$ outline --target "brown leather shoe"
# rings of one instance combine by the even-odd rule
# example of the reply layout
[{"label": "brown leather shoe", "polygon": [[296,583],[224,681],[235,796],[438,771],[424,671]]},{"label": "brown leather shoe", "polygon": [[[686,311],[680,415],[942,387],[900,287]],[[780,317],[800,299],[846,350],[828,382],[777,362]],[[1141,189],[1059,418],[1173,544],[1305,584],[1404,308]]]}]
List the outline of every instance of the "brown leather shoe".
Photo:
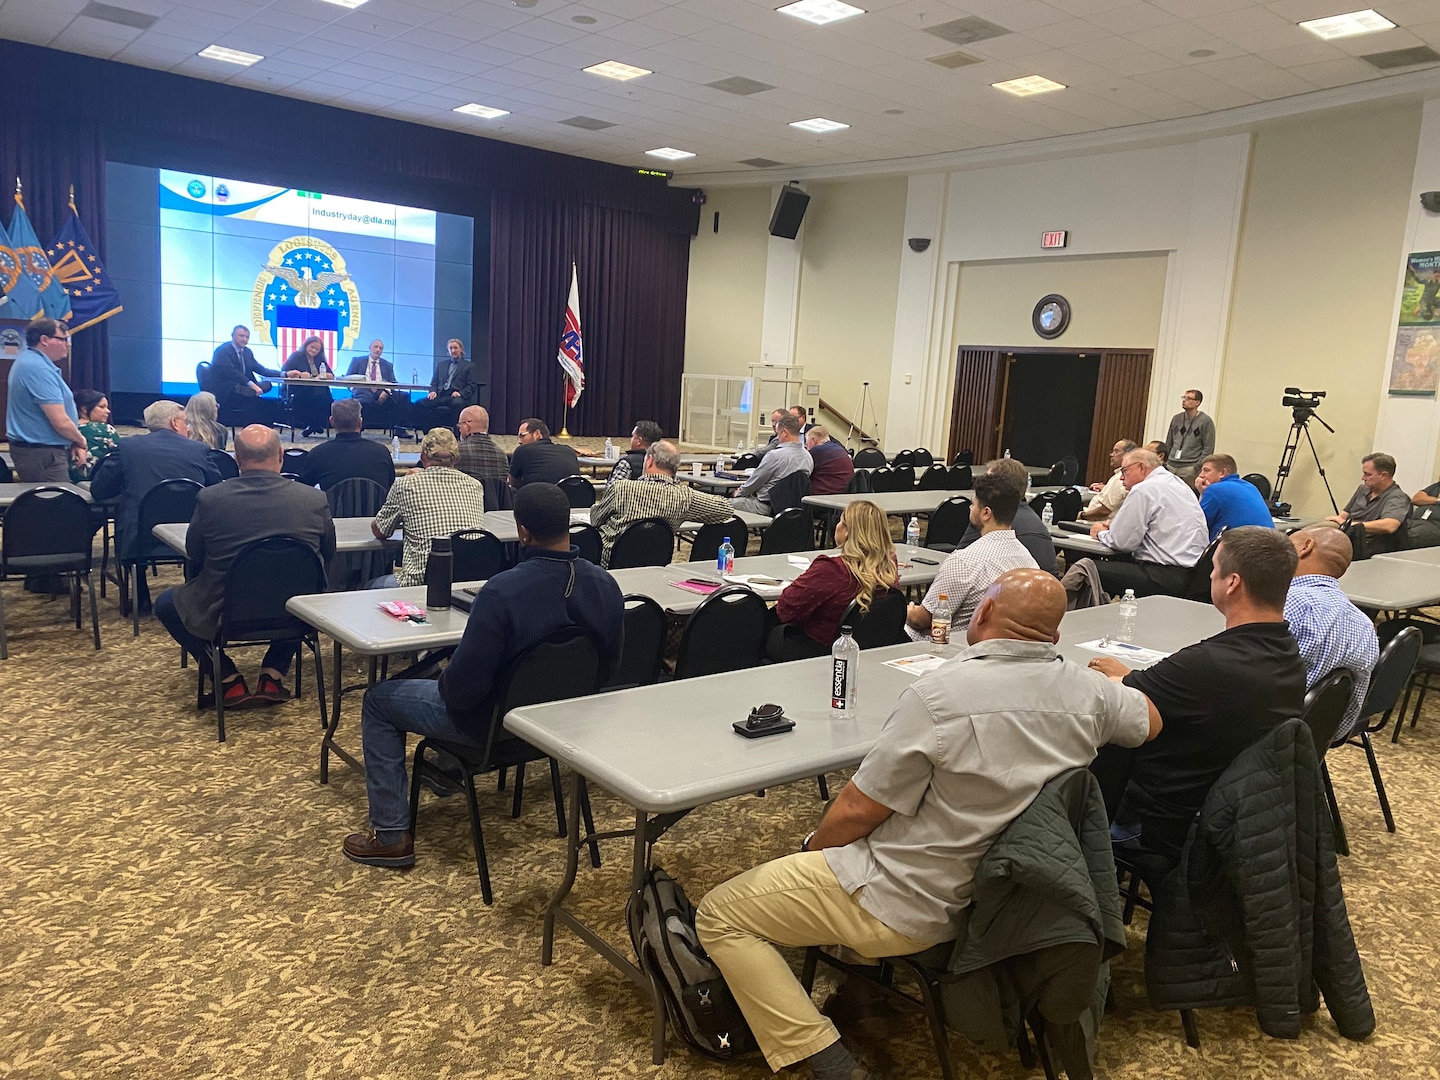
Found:
[{"label": "brown leather shoe", "polygon": [[413,837],[407,830],[400,840],[389,844],[383,844],[378,841],[374,830],[367,833],[357,833],[348,835],[343,844],[343,852],[347,858],[358,863],[389,868],[411,868],[415,862]]}]

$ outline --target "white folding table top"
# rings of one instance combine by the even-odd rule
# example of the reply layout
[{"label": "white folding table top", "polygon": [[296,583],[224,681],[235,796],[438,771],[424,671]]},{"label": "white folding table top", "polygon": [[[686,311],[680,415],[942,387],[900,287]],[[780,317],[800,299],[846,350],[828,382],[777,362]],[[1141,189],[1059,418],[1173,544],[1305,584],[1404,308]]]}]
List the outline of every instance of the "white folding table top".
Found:
[{"label": "white folding table top", "polygon": [[[373,535],[370,526],[373,519],[368,517],[334,519],[337,543],[337,551],[342,553],[379,550],[398,545],[403,541],[403,531],[397,529],[387,541],[381,541]],[[154,536],[181,555],[185,554],[189,523],[171,523],[154,526],[152,530]]]},{"label": "white folding table top", "polygon": [[1378,557],[1353,563],[1339,581],[1340,589],[1359,607],[1382,610],[1404,610],[1440,603],[1440,566],[1417,561]]}]

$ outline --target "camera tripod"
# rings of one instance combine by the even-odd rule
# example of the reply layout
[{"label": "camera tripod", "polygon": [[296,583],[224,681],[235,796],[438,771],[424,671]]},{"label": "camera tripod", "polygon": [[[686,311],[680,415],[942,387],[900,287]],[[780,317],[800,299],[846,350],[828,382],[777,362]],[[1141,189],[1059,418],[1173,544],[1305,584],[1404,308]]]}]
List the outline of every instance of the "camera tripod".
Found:
[{"label": "camera tripod", "polygon": [[860,397],[854,418],[850,422],[845,441],[848,444],[858,430],[861,442],[873,446],[878,446],[878,436],[871,436],[865,427],[865,416],[868,408],[871,421],[878,431],[878,420],[870,390],[870,383],[866,380],[862,385]]},{"label": "camera tripod", "polygon": [[1302,434],[1309,449],[1326,490],[1334,513],[1339,512],[1324,468],[1321,464],[1309,430],[1309,421],[1313,419],[1333,435],[1336,430],[1307,407],[1295,407],[1292,411],[1293,421],[1287,436],[1271,497],[1271,508],[1279,516],[1289,516],[1290,505],[1280,501],[1285,481],[1290,475],[1293,462]]}]

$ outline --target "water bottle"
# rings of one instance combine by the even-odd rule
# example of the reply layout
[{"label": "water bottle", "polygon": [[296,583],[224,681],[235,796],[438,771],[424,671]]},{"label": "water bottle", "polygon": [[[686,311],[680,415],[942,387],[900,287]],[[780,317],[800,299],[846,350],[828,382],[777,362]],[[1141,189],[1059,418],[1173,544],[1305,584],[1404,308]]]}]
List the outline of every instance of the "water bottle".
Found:
[{"label": "water bottle", "polygon": [[391,444],[392,461],[397,461],[400,453],[401,443],[399,435],[392,437]]},{"label": "water bottle", "polygon": [[1133,641],[1138,605],[1133,589],[1127,589],[1119,605],[1120,624],[1115,638],[1119,641],[1129,643]]},{"label": "water bottle", "polygon": [[723,455],[717,455],[715,466],[715,471],[717,475],[724,470],[724,459]]},{"label": "water bottle", "polygon": [[1009,448],[1005,448],[1003,456],[1006,460],[1011,458],[1011,453]]},{"label": "water bottle", "polygon": [[736,454],[737,461],[743,455],[744,451],[744,443],[737,443]]},{"label": "water bottle", "polygon": [[1046,502],[1043,506],[1041,514],[1041,520],[1048,530],[1053,524],[1054,518],[1053,507],[1050,502]]},{"label": "water bottle", "polygon": [[951,612],[947,594],[941,593],[938,598],[937,608],[932,615],[931,628],[930,632],[932,651],[941,652],[949,643],[950,638]]},{"label": "water bottle", "polygon": [[418,373],[418,369],[412,368],[412,386],[419,386]]},{"label": "water bottle", "polygon": [[920,543],[920,530],[918,517],[911,517],[907,525],[905,535],[905,543],[912,547],[918,547]]},{"label": "water bottle", "polygon": [[832,646],[832,660],[830,716],[834,719],[851,719],[856,715],[858,671],[860,648],[852,635],[851,625],[845,625],[840,628],[840,636]]},{"label": "water bottle", "polygon": [[451,608],[452,576],[453,568],[450,536],[440,536],[432,539],[425,572],[426,596],[426,609],[441,610]]},{"label": "water bottle", "polygon": [[719,548],[717,556],[717,572],[723,575],[733,574],[734,568],[735,553],[734,548],[728,535]]},{"label": "water bottle", "polygon": [[604,455],[605,459],[614,459],[614,446],[611,438],[607,437],[604,444]]}]

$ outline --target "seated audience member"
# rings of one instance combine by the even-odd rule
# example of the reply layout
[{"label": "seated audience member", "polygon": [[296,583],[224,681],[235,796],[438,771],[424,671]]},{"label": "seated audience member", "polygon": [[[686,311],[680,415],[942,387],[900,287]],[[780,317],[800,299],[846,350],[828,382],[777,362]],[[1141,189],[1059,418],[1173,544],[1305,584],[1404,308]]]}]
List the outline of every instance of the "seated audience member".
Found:
[{"label": "seated audience member", "polygon": [[1270,510],[1258,489],[1238,475],[1238,467],[1233,457],[1225,454],[1211,454],[1202,461],[1195,482],[1195,489],[1200,492],[1200,506],[1209,531],[1209,540],[1213,541],[1226,529],[1250,525],[1267,528],[1274,528],[1274,520]]},{"label": "seated audience member", "polygon": [[1411,497],[1412,511],[1406,526],[1405,546],[1410,549],[1440,546],[1440,504],[1440,481],[1418,491]]},{"label": "seated audience member", "polygon": [[788,412],[799,420],[801,424],[801,432],[802,442],[812,426],[806,408],[801,405],[793,405],[788,408]]},{"label": "seated audience member", "polygon": [[811,473],[814,462],[810,455],[800,443],[800,421],[793,416],[783,412],[778,418],[776,432],[777,446],[765,455],[748,480],[733,493],[732,504],[733,509],[767,516],[771,516],[770,492],[777,480],[797,472]]},{"label": "seated audience member", "polygon": [[214,395],[203,390],[191,395],[186,404],[185,409],[189,438],[202,443],[211,449],[225,451],[228,446],[228,428],[218,422],[218,404]]},{"label": "seated audience member", "polygon": [[828,654],[838,636],[842,616],[852,601],[858,602],[862,614],[867,613],[873,603],[896,590],[898,571],[894,546],[890,536],[887,516],[875,503],[863,499],[849,503],[835,526],[835,541],[840,550],[838,556],[817,555],[806,570],[781,592],[775,611],[781,623],[770,633],[766,649],[769,660],[786,661]]},{"label": "seated audience member", "polygon": [[568,626],[579,626],[594,638],[601,652],[601,683],[617,669],[623,649],[623,600],[620,588],[607,572],[580,558],[569,537],[570,507],[562,491],[550,484],[533,484],[516,493],[514,513],[523,555],[518,566],[491,577],[475,596],[462,639],[438,681],[415,679],[381,681],[366,692],[361,713],[370,831],[347,836],[342,851],[353,861],[383,867],[413,866],[414,850],[408,820],[406,733],[433,736],[485,746],[502,676],[520,655]]},{"label": "seated audience member", "polygon": [[788,414],[786,409],[776,409],[771,412],[770,420],[772,431],[772,435],[766,443],[757,448],[754,452],[758,458],[763,459],[765,455],[779,446],[778,426],[780,418]]},{"label": "seated audience member", "polygon": [[807,449],[812,459],[812,467],[810,475],[810,493],[814,495],[840,494],[846,492],[855,473],[853,461],[843,445],[832,439],[824,425],[814,424],[809,426],[804,438]]},{"label": "seated audience member", "polygon": [[578,455],[572,447],[551,441],[549,427],[539,418],[529,418],[521,422],[518,432],[519,442],[509,461],[508,470],[509,486],[517,490],[527,484],[539,482],[555,484],[565,477],[579,473]]},{"label": "seated audience member", "polygon": [[484,497],[482,484],[455,468],[459,458],[458,442],[447,428],[433,428],[421,441],[420,469],[394,480],[384,504],[371,524],[372,533],[381,540],[390,537],[397,526],[403,527],[404,542],[402,564],[395,574],[382,576],[371,583],[372,588],[406,587],[423,584],[431,539],[463,530],[484,528]]},{"label": "seated audience member", "polygon": [[[116,554],[121,561],[130,561],[152,551],[168,556],[174,553],[155,538],[139,536],[139,513],[141,501],[148,492],[166,479],[188,479],[204,485],[220,483],[221,476],[205,445],[188,438],[188,427],[183,409],[177,402],[161,399],[144,409],[143,421],[150,434],[121,439],[113,453],[120,468],[108,466],[97,473],[92,483],[91,496],[99,501],[121,498],[117,519]],[[142,613],[149,611],[151,604],[146,576],[143,572],[138,575],[139,605]],[[122,610],[128,615],[129,599],[122,596]]]},{"label": "seated audience member", "polygon": [[1121,468],[1128,496],[1111,521],[1093,524],[1090,535],[1108,548],[1133,555],[1134,562],[1105,559],[1097,560],[1102,586],[1113,596],[1132,588],[1138,596],[1162,594],[1178,595],[1186,585],[1190,568],[1198,561],[1208,543],[1205,517],[1188,483],[1162,468],[1156,455],[1143,449],[1126,453]]},{"label": "seated audience member", "polygon": [[[1058,576],[1058,561],[1053,539],[1040,517],[1025,501],[1029,486],[1029,474],[1024,464],[1018,460],[1001,458],[987,463],[986,473],[1000,478],[1010,484],[1019,500],[1012,527],[1018,540],[1030,553],[1039,568]],[[981,537],[981,532],[972,520],[956,549],[966,549]]]},{"label": "seated audience member", "polygon": [[1350,704],[1336,732],[1335,741],[1343,741],[1359,719],[1374,667],[1379,660],[1379,644],[1374,623],[1358,609],[1340,589],[1337,580],[1351,565],[1353,550],[1349,539],[1337,529],[1323,526],[1299,530],[1288,537],[1298,555],[1298,564],[1285,601],[1284,614],[1306,665],[1306,691],[1332,672],[1343,667],[1354,675]]},{"label": "seated audience member", "polygon": [[1169,447],[1163,440],[1152,440],[1145,444],[1144,448],[1155,455],[1159,460],[1161,467],[1165,466],[1168,460],[1169,454]]},{"label": "seated audience member", "polygon": [[362,406],[357,399],[336,399],[330,408],[329,423],[335,432],[334,437],[310,449],[298,467],[299,482],[327,491],[343,480],[356,477],[372,480],[388,492],[395,478],[395,464],[388,447],[381,443],[365,439],[361,433],[363,428]]},{"label": "seated audience member", "polygon": [[[234,443],[239,476],[200,492],[185,542],[193,576],[179,587],[166,590],[155,601],[155,614],[174,639],[195,659],[202,672],[214,679],[205,647],[218,630],[227,573],[239,552],[253,541],[280,536],[299,538],[327,561],[336,551],[335,529],[324,494],[280,476],[283,454],[278,434],[269,427],[253,425],[241,430]],[[263,659],[253,697],[228,654],[224,657],[217,685],[227,708],[285,702],[291,695],[282,684],[299,647],[296,641],[270,643]]]},{"label": "seated audience member", "polygon": [[1342,526],[1351,521],[1361,522],[1366,534],[1367,549],[1373,554],[1392,552],[1404,548],[1406,536],[1405,526],[1411,511],[1409,498],[1394,481],[1396,462],[1390,455],[1376,452],[1362,457],[1362,481],[1343,510],[1327,519]]},{"label": "seated audience member", "polygon": [[489,415],[487,410],[477,405],[471,405],[461,411],[458,422],[461,435],[459,446],[460,457],[458,466],[461,471],[477,480],[505,480],[509,472],[509,459],[488,433]]},{"label": "seated audience member", "polygon": [[655,421],[641,420],[633,428],[629,449],[616,461],[606,486],[621,480],[638,479],[644,471],[646,452],[652,445],[663,437],[663,430]]},{"label": "seated audience member", "polygon": [[1211,600],[1227,620],[1224,631],[1170,655],[1148,669],[1132,671],[1111,657],[1093,659],[1089,666],[1142,692],[1156,706],[1165,725],[1158,739],[1136,752],[1112,827],[1115,838],[1172,863],[1178,860],[1187,832],[1213,784],[1240,752],[1282,721],[1301,715],[1306,684],[1305,667],[1283,612],[1298,560],[1289,539],[1272,528],[1243,527],[1222,533],[1211,577]]},{"label": "seated audience member", "polygon": [[1136,448],[1136,444],[1129,440],[1120,440],[1115,443],[1109,455],[1111,467],[1115,470],[1105,482],[1090,484],[1090,490],[1098,494],[1081,513],[1080,517],[1084,520],[1094,521],[1107,519],[1115,513],[1123,502],[1127,493],[1120,468],[1124,455]]},{"label": "seated audience member", "polygon": [[975,479],[970,519],[981,535],[975,542],[948,555],[921,603],[908,605],[906,630],[913,641],[928,640],[933,614],[938,610],[941,593],[947,597],[952,640],[958,639],[991,586],[1002,574],[1017,568],[1037,568],[1035,559],[1018,539],[1013,528],[1013,522],[1021,501],[1012,482],[989,472]]},{"label": "seated audience member", "polygon": [[74,391],[74,399],[79,420],[78,429],[85,438],[88,455],[85,463],[79,464],[72,458],[69,464],[69,475],[71,483],[77,483],[90,478],[99,462],[115,450],[120,440],[117,430],[109,423],[110,411],[107,396],[91,388]]},{"label": "seated audience member", "polygon": [[994,841],[1056,775],[1089,765],[1099,747],[1112,742],[1133,748],[1156,736],[1161,720],[1142,694],[1063,659],[1056,647],[1066,593],[1055,578],[1036,569],[1010,571],[999,578],[977,610],[967,632],[968,649],[904,689],[867,756],[797,853],[762,864],[713,889],[698,905],[696,927],[701,942],[723,974],[773,1071],[803,1061],[817,1080],[869,1080],[873,1076],[848,1053],[835,1028],[805,992],[776,946],[845,945],[867,958],[911,954],[956,937],[962,911],[970,902],[974,869]]},{"label": "seated audience member", "polygon": [[590,523],[600,530],[603,547],[601,565],[608,566],[613,544],[628,525],[644,519],[657,518],[665,521],[676,531],[683,522],[718,523],[728,520],[734,515],[729,502],[722,497],[699,491],[676,479],[680,455],[675,443],[660,439],[649,447],[645,455],[642,475],[637,479],[619,481],[607,487],[590,512]]}]

